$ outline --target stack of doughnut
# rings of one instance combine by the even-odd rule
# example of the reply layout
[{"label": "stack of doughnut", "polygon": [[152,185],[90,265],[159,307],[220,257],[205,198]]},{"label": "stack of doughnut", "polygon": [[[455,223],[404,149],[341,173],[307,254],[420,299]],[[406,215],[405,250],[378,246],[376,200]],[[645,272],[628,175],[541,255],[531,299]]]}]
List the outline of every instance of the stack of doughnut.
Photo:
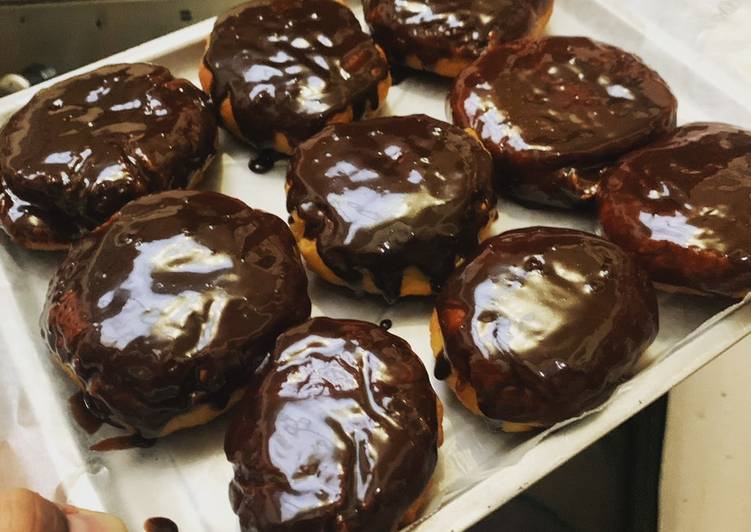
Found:
[{"label": "stack of doughnut", "polygon": [[[154,64],[109,65],[40,90],[0,130],[0,220],[9,240],[31,249],[67,250],[49,286],[41,330],[52,356],[80,389],[87,409],[100,420],[149,439],[205,423],[237,404],[225,441],[226,456],[235,468],[229,498],[244,530],[394,530],[414,520],[429,499],[442,438],[442,409],[424,365],[406,341],[369,322],[311,316],[307,271],[354,294],[395,302],[416,296],[436,299],[429,329],[435,360],[434,376],[448,384],[464,408],[506,431],[532,431],[578,417],[605,403],[657,336],[659,323],[656,289],[742,299],[751,288],[751,132],[718,122],[676,125],[677,102],[666,82],[635,55],[589,38],[541,35],[553,9],[553,0],[362,0],[368,35],[348,7],[334,0],[250,0],[216,19],[198,73],[203,91]],[[192,191],[217,151],[217,124],[261,154],[257,168],[291,155],[284,186],[290,223],[216,191]],[[421,114],[367,118],[384,107],[395,65],[453,78],[448,100],[451,123]],[[569,228],[527,227],[497,234],[499,195],[535,209],[573,209],[600,220],[602,237]]]}]

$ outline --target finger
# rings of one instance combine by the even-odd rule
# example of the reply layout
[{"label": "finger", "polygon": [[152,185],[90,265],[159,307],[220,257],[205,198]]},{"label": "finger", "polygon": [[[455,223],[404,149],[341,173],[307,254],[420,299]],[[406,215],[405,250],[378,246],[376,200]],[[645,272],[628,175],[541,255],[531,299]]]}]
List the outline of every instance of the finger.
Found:
[{"label": "finger", "polygon": [[56,505],[48,501],[32,491],[24,489],[0,490],[0,530],[7,532],[68,532],[69,528],[64,514]]},{"label": "finger", "polygon": [[65,506],[63,510],[68,522],[68,532],[128,532],[121,519],[109,514],[85,510],[71,506]]}]

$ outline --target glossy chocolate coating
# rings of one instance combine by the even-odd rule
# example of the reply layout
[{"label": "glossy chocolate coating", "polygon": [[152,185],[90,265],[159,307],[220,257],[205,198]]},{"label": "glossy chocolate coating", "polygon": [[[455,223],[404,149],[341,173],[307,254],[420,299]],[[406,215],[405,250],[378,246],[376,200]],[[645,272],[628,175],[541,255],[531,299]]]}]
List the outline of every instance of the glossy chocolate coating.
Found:
[{"label": "glossy chocolate coating", "polygon": [[236,472],[230,487],[230,497],[234,511],[239,515],[242,530],[307,531],[395,531],[407,510],[425,490],[436,466],[439,433],[436,397],[424,367],[407,342],[368,322],[315,318],[281,334],[266,371],[240,405],[226,435],[225,451]]},{"label": "glossy chocolate coating", "polygon": [[319,131],[336,115],[345,112],[351,105],[354,118],[361,117],[369,103],[372,108],[379,106],[378,83],[388,77],[388,67],[369,35],[365,34],[350,9],[333,0],[255,0],[236,7],[217,19],[203,62],[213,75],[211,94],[217,105],[229,97],[234,117],[245,139],[259,147],[272,147],[274,131],[286,135],[291,146],[295,146]]},{"label": "glossy chocolate coating", "polygon": [[507,232],[487,240],[475,259],[451,277],[438,298],[436,308],[444,341],[444,354],[462,382],[469,383],[476,390],[480,411],[489,418],[504,421],[550,425],[577,415],[600,404],[628,374],[634,363],[655,338],[659,326],[655,293],[647,276],[630,256],[614,244],[590,234],[567,229],[534,227]]},{"label": "glossy chocolate coating", "polygon": [[130,200],[151,193],[188,186],[195,174],[203,169],[214,153],[217,133],[216,122],[205,95],[186,80],[173,78],[167,68],[146,64],[121,64],[102,67],[94,71],[62,81],[37,93],[28,104],[13,115],[0,133],[0,217],[6,230],[14,240],[32,247],[60,247],[103,222]]},{"label": "glossy chocolate coating", "polygon": [[240,201],[215,192],[171,191],[142,198],[126,205],[112,220],[75,243],[50,284],[42,320],[42,333],[49,347],[77,377],[84,388],[86,404],[99,417],[111,423],[133,427],[146,437],[156,437],[170,419],[205,403],[222,409],[233,392],[246,384],[250,376],[270,350],[278,333],[308,317],[310,310],[306,277],[292,236],[286,225],[274,215],[251,209]]},{"label": "glossy chocolate coating", "polygon": [[496,201],[491,182],[492,163],[489,155],[478,142],[462,129],[423,115],[388,117],[332,126],[302,145],[295,154],[288,173],[288,211],[297,213],[305,223],[305,237],[316,241],[318,251],[324,262],[341,278],[354,285],[360,283],[363,272],[369,272],[386,299],[393,300],[399,297],[404,268],[416,265],[434,284],[439,285],[455,267],[457,261],[466,257],[478,246],[478,231],[487,224]]},{"label": "glossy chocolate coating", "polygon": [[473,61],[491,44],[511,41],[528,36],[537,23],[539,18],[551,9],[552,0],[362,0],[365,16],[375,39],[384,49],[392,61],[403,64],[407,55],[416,55],[425,66],[433,67],[438,60],[454,58],[465,61]]},{"label": "glossy chocolate coating", "polygon": [[99,418],[93,415],[86,405],[86,401],[83,392],[79,390],[68,399],[69,409],[72,416],[80,428],[84,430],[87,434],[91,435],[95,433],[101,428],[103,421]]},{"label": "glossy chocolate coating", "polygon": [[634,252],[655,281],[674,286],[734,297],[741,297],[751,289],[751,163],[751,132],[726,124],[696,123],[682,126],[667,138],[626,156],[604,177],[600,200],[600,217],[603,228],[611,240]]},{"label": "glossy chocolate coating", "polygon": [[636,57],[617,48],[581,37],[549,37],[536,41],[511,43],[492,49],[469,67],[457,79],[449,97],[454,122],[463,127],[473,127],[494,156],[497,191],[512,195],[525,202],[563,207],[571,207],[593,198],[599,185],[601,169],[629,151],[647,143],[675,127],[677,102],[664,81]]}]

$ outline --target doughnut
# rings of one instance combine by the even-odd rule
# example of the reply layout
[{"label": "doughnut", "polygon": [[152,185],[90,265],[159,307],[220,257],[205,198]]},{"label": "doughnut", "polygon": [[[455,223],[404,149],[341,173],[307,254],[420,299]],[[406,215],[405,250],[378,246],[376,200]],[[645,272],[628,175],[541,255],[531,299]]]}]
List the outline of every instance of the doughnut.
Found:
[{"label": "doughnut", "polygon": [[496,219],[491,157],[474,136],[455,126],[423,115],[388,117],[330,126],[301,145],[293,157],[287,176],[287,208],[291,215],[291,227],[309,267],[330,283],[349,287],[357,291],[382,295],[388,302],[409,295],[429,295],[477,246],[480,234]]},{"label": "doughnut", "polygon": [[270,214],[250,208],[240,201],[215,192],[169,191],[136,199],[113,216],[111,220],[74,243],[52,279],[42,317],[42,335],[56,360],[82,390],[86,407],[99,419],[149,438],[162,437],[174,431],[208,422],[238,401],[252,375],[271,350],[278,333],[308,318],[310,311],[306,276],[293,238],[285,222]]},{"label": "doughnut", "polygon": [[527,204],[572,208],[591,203],[596,194],[602,168],[613,163],[622,155],[671,131],[675,126],[677,101],[664,81],[636,57],[615,47],[582,37],[548,37],[537,41],[523,41],[505,44],[491,49],[458,76],[450,93],[450,107],[454,123],[475,130],[493,156],[495,165],[496,190]]},{"label": "doughnut", "polygon": [[533,227],[506,232],[485,241],[474,259],[452,275],[437,298],[431,325],[431,345],[437,358],[436,377],[446,380],[461,402],[472,412],[499,424],[504,431],[520,431],[549,426],[580,415],[604,402],[618,384],[627,378],[634,364],[655,338],[658,330],[658,313],[655,293],[647,275],[630,255],[614,244],[595,235],[568,229]]},{"label": "doughnut", "polygon": [[730,125],[715,123],[691,123],[679,128],[666,138],[627,155],[604,176],[599,198],[599,215],[604,232],[610,239],[635,255],[659,287],[674,291],[743,298],[751,289],[751,132]]},{"label": "doughnut", "polygon": [[115,64],[64,80],[37,92],[25,106],[12,115],[0,133],[0,222],[12,240],[31,249],[66,249],[70,243],[102,223],[129,201],[144,195],[170,189],[196,186],[215,153],[217,126],[208,98],[187,80],[174,78],[166,68],[148,64]]},{"label": "doughnut", "polygon": [[541,36],[553,10],[553,0],[419,0],[406,2],[399,0],[362,0],[366,20],[376,41],[386,52],[390,62],[421,70],[426,70],[448,77],[455,77],[479,56],[488,46],[525,38],[537,38]]},{"label": "doughnut", "polygon": [[314,318],[281,334],[268,364],[237,409],[225,436],[225,452],[235,471],[230,486],[230,500],[243,532],[259,530],[394,531],[414,520],[426,502],[437,459],[437,451],[442,441],[442,410],[424,367],[407,342],[372,323],[344,319]]},{"label": "doughnut", "polygon": [[322,129],[327,124],[353,121],[375,111],[385,98],[391,83],[390,76],[384,53],[361,28],[353,13],[345,6],[334,0],[254,0],[238,6],[219,17],[210,36],[200,70],[200,79],[204,89],[218,106],[223,124],[232,134],[257,148],[290,154],[296,146]]}]

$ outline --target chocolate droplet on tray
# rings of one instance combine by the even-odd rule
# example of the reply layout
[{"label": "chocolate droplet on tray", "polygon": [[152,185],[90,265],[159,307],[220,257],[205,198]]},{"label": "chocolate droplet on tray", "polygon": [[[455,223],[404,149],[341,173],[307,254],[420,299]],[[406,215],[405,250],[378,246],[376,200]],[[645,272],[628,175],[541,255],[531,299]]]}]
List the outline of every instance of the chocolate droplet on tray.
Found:
[{"label": "chocolate droplet on tray", "polygon": [[146,520],[144,524],[144,532],[179,532],[178,526],[171,520],[167,518],[163,517],[153,517]]},{"label": "chocolate droplet on tray", "polygon": [[277,161],[282,159],[286,156],[278,152],[271,150],[263,150],[258,152],[256,156],[250,160],[248,166],[251,171],[258,174],[266,173],[272,169]]}]

